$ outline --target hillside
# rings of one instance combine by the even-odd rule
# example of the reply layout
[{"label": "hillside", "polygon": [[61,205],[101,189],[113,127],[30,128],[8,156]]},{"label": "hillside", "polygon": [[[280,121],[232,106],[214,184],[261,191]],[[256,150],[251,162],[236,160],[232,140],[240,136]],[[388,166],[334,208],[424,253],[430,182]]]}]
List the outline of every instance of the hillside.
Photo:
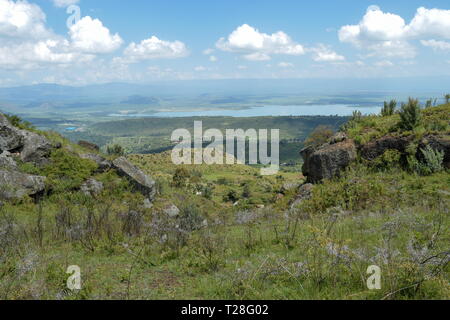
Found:
[{"label": "hillside", "polygon": [[[423,110],[402,122],[403,114],[364,117],[357,114],[327,143],[313,144],[301,152],[305,157],[303,173],[282,171],[278,176],[262,177],[257,169],[246,165],[177,167],[171,164],[168,153],[128,156],[128,161],[116,155],[105,156],[88,145],[77,145],[54,133],[37,131],[13,117],[0,130],[0,149],[11,148],[11,153],[2,158],[16,162],[15,169],[2,164],[0,170],[11,174],[17,172],[43,178],[44,188],[39,193],[2,200],[0,211],[0,298],[7,299],[385,299],[449,299],[449,227],[450,181],[449,160],[450,104]],[[47,154],[39,152],[37,158],[31,157],[25,142],[11,138],[13,133],[20,137],[28,135],[19,129],[45,137]],[[80,265],[83,282],[82,290],[75,292],[66,290],[66,268],[70,265]],[[382,273],[381,290],[368,290],[366,270],[371,265],[380,266]],[[138,189],[135,181],[125,174],[131,168],[141,183]],[[92,180],[102,183],[102,188],[98,190]]]}]

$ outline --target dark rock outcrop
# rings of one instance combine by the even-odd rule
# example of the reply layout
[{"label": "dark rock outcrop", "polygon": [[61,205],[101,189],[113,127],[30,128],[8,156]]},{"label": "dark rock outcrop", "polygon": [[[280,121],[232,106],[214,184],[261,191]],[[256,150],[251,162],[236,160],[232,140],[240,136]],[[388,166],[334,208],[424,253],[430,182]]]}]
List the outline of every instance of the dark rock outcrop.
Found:
[{"label": "dark rock outcrop", "polygon": [[317,183],[325,179],[331,179],[337,176],[339,176],[340,172],[350,165],[357,157],[357,151],[355,143],[351,140],[346,139],[341,142],[332,144],[328,143],[316,149],[309,147],[302,150],[301,153],[304,159],[303,174],[306,176],[309,183]]},{"label": "dark rock outcrop", "polygon": [[94,151],[99,151],[100,149],[101,148],[97,145],[93,143],[86,141],[80,141],[79,140],[78,145],[86,149]]},{"label": "dark rock outcrop", "polygon": [[153,201],[156,194],[155,181],[149,177],[141,170],[135,166],[124,157],[120,157],[113,161],[113,168],[117,171],[119,175],[125,177],[132,183],[136,190],[140,192],[150,200]]},{"label": "dark rock outcrop", "polygon": [[0,152],[5,151],[11,151],[16,150],[21,148],[23,144],[23,136],[20,131],[20,130],[10,124],[8,120],[4,115],[0,113]]},{"label": "dark rock outcrop", "polygon": [[386,136],[381,138],[363,145],[360,149],[360,153],[362,158],[370,161],[374,160],[385,153],[388,150],[396,150],[405,155],[408,145],[414,141],[414,136],[399,137],[393,136]]},{"label": "dark rock outcrop", "polygon": [[19,199],[27,195],[30,196],[37,196],[45,191],[45,177],[30,175],[22,173],[15,171],[0,171],[0,198],[4,200]]},{"label": "dark rock outcrop", "polygon": [[423,154],[420,149],[425,149],[428,145],[433,149],[444,153],[444,159],[443,164],[445,168],[450,169],[450,135],[427,135],[420,141],[418,152],[416,156],[419,160],[423,161]]}]

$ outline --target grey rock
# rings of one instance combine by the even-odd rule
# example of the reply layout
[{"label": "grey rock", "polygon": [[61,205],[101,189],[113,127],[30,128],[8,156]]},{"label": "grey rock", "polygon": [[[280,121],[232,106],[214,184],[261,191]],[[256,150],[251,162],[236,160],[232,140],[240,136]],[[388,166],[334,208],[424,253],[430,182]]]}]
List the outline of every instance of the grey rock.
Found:
[{"label": "grey rock", "polygon": [[299,189],[299,191],[297,195],[291,205],[291,209],[295,208],[296,207],[302,203],[302,202],[311,198],[314,185],[310,183],[309,183],[302,185]]},{"label": "grey rock", "polygon": [[309,183],[318,183],[325,179],[331,179],[340,175],[341,171],[348,167],[357,157],[357,151],[356,146],[352,140],[346,140],[342,142],[334,144],[327,144],[320,147],[318,149],[310,148],[303,149],[301,153],[304,158],[303,174],[306,176]]},{"label": "grey rock", "polygon": [[91,161],[95,162],[98,166],[98,172],[104,172],[112,168],[112,163],[99,155],[95,154],[82,154],[79,156],[83,159],[91,160]]},{"label": "grey rock", "polygon": [[35,133],[24,130],[20,130],[23,137],[23,148],[20,155],[22,161],[27,162],[33,163],[39,165],[47,164],[53,147],[51,143],[44,137]]},{"label": "grey rock", "polygon": [[396,150],[401,153],[405,153],[408,146],[414,140],[414,136],[408,136],[404,137],[396,136],[386,136],[381,138],[363,145],[360,149],[361,156],[365,159],[371,161],[377,158],[382,155],[388,150]]},{"label": "grey rock", "polygon": [[30,175],[14,171],[0,171],[0,199],[7,200],[15,199],[19,199],[27,195],[30,196],[36,196],[45,191],[45,177]]},{"label": "grey rock", "polygon": [[12,151],[21,148],[23,144],[23,137],[19,129],[11,125],[7,118],[2,114],[0,112],[0,152],[5,151]]},{"label": "grey rock", "polygon": [[148,176],[141,170],[135,166],[124,157],[120,157],[113,161],[112,165],[119,175],[127,178],[133,185],[136,190],[146,196],[150,201],[154,200],[156,194],[155,181]]},{"label": "grey rock", "polygon": [[15,170],[17,169],[17,165],[15,161],[12,157],[10,153],[7,151],[3,151],[3,153],[0,152],[0,169]]},{"label": "grey rock", "polygon": [[88,179],[81,187],[81,191],[86,195],[90,196],[94,196],[100,194],[103,190],[104,188],[103,183],[91,178],[92,179]]},{"label": "grey rock", "polygon": [[145,199],[143,202],[143,208],[145,209],[149,209],[153,208],[153,204],[152,203],[149,199]]},{"label": "grey rock", "polygon": [[334,144],[342,142],[346,140],[347,140],[347,135],[343,132],[337,132],[330,140],[330,144]]},{"label": "grey rock", "polygon": [[99,146],[93,143],[86,141],[80,141],[79,140],[78,145],[86,149],[88,149],[94,151],[98,151],[100,150]]},{"label": "grey rock", "polygon": [[180,212],[179,208],[174,205],[170,205],[164,209],[164,213],[170,217],[173,218],[177,217],[180,213]]}]

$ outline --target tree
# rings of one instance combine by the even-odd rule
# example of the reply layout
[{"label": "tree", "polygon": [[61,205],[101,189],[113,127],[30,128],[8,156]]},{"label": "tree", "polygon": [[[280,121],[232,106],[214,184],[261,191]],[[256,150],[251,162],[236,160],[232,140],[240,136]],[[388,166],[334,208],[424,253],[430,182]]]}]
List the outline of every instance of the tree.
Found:
[{"label": "tree", "polygon": [[108,145],[107,148],[107,154],[111,155],[122,156],[125,154],[125,151],[123,147],[117,144],[113,144],[115,145]]},{"label": "tree", "polygon": [[381,112],[382,116],[384,117],[388,116],[392,116],[395,112],[397,105],[397,101],[395,100],[391,100],[389,103],[385,101],[384,104],[384,106]]},{"label": "tree", "polygon": [[412,130],[419,126],[422,120],[422,111],[420,107],[419,101],[417,99],[409,98],[408,104],[403,104],[400,112],[400,116],[401,120],[399,124],[400,128],[407,131]]},{"label": "tree", "polygon": [[447,105],[450,101],[450,94],[446,94],[445,97],[446,103]]},{"label": "tree", "polygon": [[305,141],[305,146],[309,147],[310,146],[314,147],[318,147],[328,142],[331,137],[332,137],[334,133],[333,129],[329,126],[320,125],[315,129]]}]

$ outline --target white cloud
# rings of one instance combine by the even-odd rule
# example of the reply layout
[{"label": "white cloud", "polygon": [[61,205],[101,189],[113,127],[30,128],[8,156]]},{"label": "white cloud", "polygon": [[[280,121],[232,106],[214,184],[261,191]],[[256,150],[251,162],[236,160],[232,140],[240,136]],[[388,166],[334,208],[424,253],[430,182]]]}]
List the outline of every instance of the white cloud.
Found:
[{"label": "white cloud", "polygon": [[246,24],[244,24],[232,32],[227,39],[222,38],[216,43],[216,47],[224,51],[244,54],[244,59],[255,61],[262,61],[271,59],[271,55],[277,54],[294,55],[301,55],[305,53],[305,50],[303,46],[295,42],[285,33],[281,31],[271,34],[262,33],[253,27]]},{"label": "white cloud", "polygon": [[280,62],[278,65],[279,67],[284,68],[292,68],[295,66],[291,63],[285,62]]},{"label": "white cloud", "polygon": [[93,19],[87,15],[81,19],[71,27],[69,32],[74,49],[90,53],[108,53],[116,50],[122,45],[123,41],[117,33],[112,35],[108,29],[104,27],[101,21],[97,19]]},{"label": "white cloud", "polygon": [[212,55],[212,56],[209,57],[210,62],[217,62],[218,60],[218,58],[217,57]]},{"label": "white cloud", "polygon": [[379,61],[374,64],[375,66],[380,67],[391,67],[395,65],[391,62],[392,61],[386,60],[382,61]]},{"label": "white cloud", "polygon": [[326,46],[322,44],[321,43],[318,47],[310,49],[310,51],[314,52],[313,60],[317,62],[332,62],[345,61],[345,57],[336,53]]},{"label": "white cloud", "polygon": [[62,8],[67,7],[71,5],[77,4],[80,1],[78,0],[52,0],[55,6],[58,7]]},{"label": "white cloud", "polygon": [[445,41],[429,40],[422,40],[421,42],[424,46],[433,48],[434,50],[449,51],[450,51],[450,42]]},{"label": "white cloud", "polygon": [[360,49],[368,50],[373,55],[389,57],[394,57],[413,58],[416,54],[416,50],[409,42],[409,40],[431,37],[450,39],[450,10],[432,9],[427,9],[422,7],[418,9],[415,16],[408,25],[401,16],[395,14],[383,12],[379,7],[371,6],[362,19],[357,25],[347,25],[342,27],[339,31],[339,38],[341,42],[349,43]]},{"label": "white cloud", "polygon": [[211,55],[215,50],[211,48],[207,48],[209,49],[205,49],[203,52],[204,55]]},{"label": "white cloud", "polygon": [[145,60],[156,59],[169,59],[186,57],[189,53],[189,52],[186,46],[183,42],[177,41],[172,42],[168,41],[161,40],[155,36],[151,36],[153,37],[144,40],[137,44],[133,42],[125,49],[124,53],[124,57],[126,62],[137,62]]}]

